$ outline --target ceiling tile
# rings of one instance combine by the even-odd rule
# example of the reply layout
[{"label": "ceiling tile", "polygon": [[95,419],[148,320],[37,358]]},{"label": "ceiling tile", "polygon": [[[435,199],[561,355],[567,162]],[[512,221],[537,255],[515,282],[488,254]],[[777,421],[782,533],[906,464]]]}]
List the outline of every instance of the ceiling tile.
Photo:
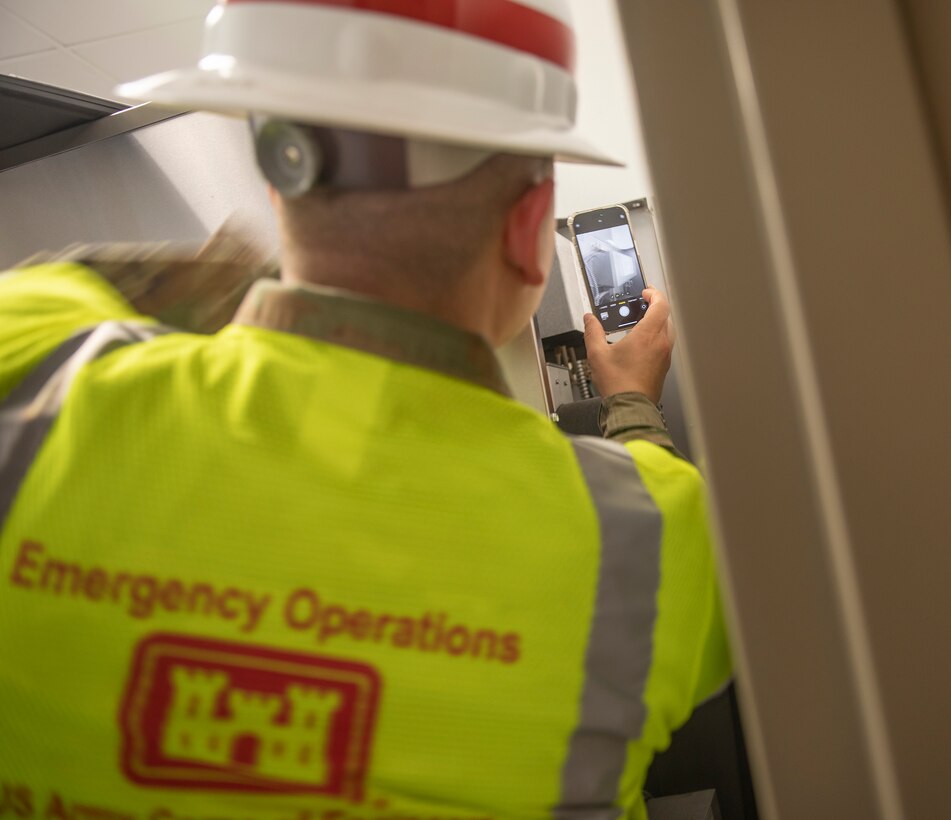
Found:
[{"label": "ceiling tile", "polygon": [[57,47],[55,42],[33,28],[25,24],[21,20],[0,7],[0,60],[54,49]]},{"label": "ceiling tile", "polygon": [[62,44],[70,45],[159,26],[205,15],[215,5],[213,0],[119,0],[0,0],[0,4],[34,25]]},{"label": "ceiling tile", "polygon": [[201,18],[99,41],[95,43],[75,46],[72,50],[117,80],[124,82],[169,69],[194,66],[199,61],[202,35]]},{"label": "ceiling tile", "polygon": [[115,81],[101,72],[70,53],[58,50],[37,55],[0,61],[0,74],[10,74],[108,99],[116,99],[113,90]]}]

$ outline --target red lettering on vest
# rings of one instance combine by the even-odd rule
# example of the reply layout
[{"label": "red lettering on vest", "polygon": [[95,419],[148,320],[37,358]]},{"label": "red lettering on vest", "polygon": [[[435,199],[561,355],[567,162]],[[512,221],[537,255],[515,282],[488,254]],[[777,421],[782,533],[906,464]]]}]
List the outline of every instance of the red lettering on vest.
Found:
[{"label": "red lettering on vest", "polygon": [[28,570],[37,568],[38,564],[30,558],[30,553],[42,553],[43,549],[42,545],[36,542],[25,540],[21,544],[20,549],[15,560],[11,574],[11,582],[16,585],[27,588],[33,588],[33,581],[26,574]]}]

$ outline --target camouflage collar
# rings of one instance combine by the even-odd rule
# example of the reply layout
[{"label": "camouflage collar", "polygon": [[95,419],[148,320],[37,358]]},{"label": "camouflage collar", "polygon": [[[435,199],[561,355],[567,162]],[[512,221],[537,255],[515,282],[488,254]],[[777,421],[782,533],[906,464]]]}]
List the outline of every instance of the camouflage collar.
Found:
[{"label": "camouflage collar", "polygon": [[511,395],[494,352],[483,338],[428,316],[400,308],[346,291],[314,285],[290,284],[263,278],[252,286],[234,317],[233,323],[293,333],[438,372],[448,376],[472,382],[506,396]]}]

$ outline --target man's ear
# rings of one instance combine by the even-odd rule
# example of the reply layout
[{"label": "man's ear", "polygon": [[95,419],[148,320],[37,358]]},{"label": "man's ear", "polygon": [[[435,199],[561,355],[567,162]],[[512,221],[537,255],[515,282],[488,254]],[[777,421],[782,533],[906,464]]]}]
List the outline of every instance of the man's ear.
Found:
[{"label": "man's ear", "polygon": [[510,209],[506,218],[503,245],[506,258],[520,273],[525,284],[533,286],[541,286],[546,281],[547,271],[543,270],[540,250],[542,237],[541,230],[552,231],[554,184],[553,179],[547,179],[528,189]]}]

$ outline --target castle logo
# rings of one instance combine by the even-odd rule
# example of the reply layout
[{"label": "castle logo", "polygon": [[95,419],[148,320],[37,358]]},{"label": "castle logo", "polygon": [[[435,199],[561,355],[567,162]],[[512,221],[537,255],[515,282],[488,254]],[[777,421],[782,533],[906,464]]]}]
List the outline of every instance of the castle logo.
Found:
[{"label": "castle logo", "polygon": [[133,783],[209,790],[270,791],[324,794],[360,802],[362,797],[380,691],[378,671],[366,664],[222,641],[167,634],[153,634],[137,645],[120,715],[123,737],[122,768]]}]

